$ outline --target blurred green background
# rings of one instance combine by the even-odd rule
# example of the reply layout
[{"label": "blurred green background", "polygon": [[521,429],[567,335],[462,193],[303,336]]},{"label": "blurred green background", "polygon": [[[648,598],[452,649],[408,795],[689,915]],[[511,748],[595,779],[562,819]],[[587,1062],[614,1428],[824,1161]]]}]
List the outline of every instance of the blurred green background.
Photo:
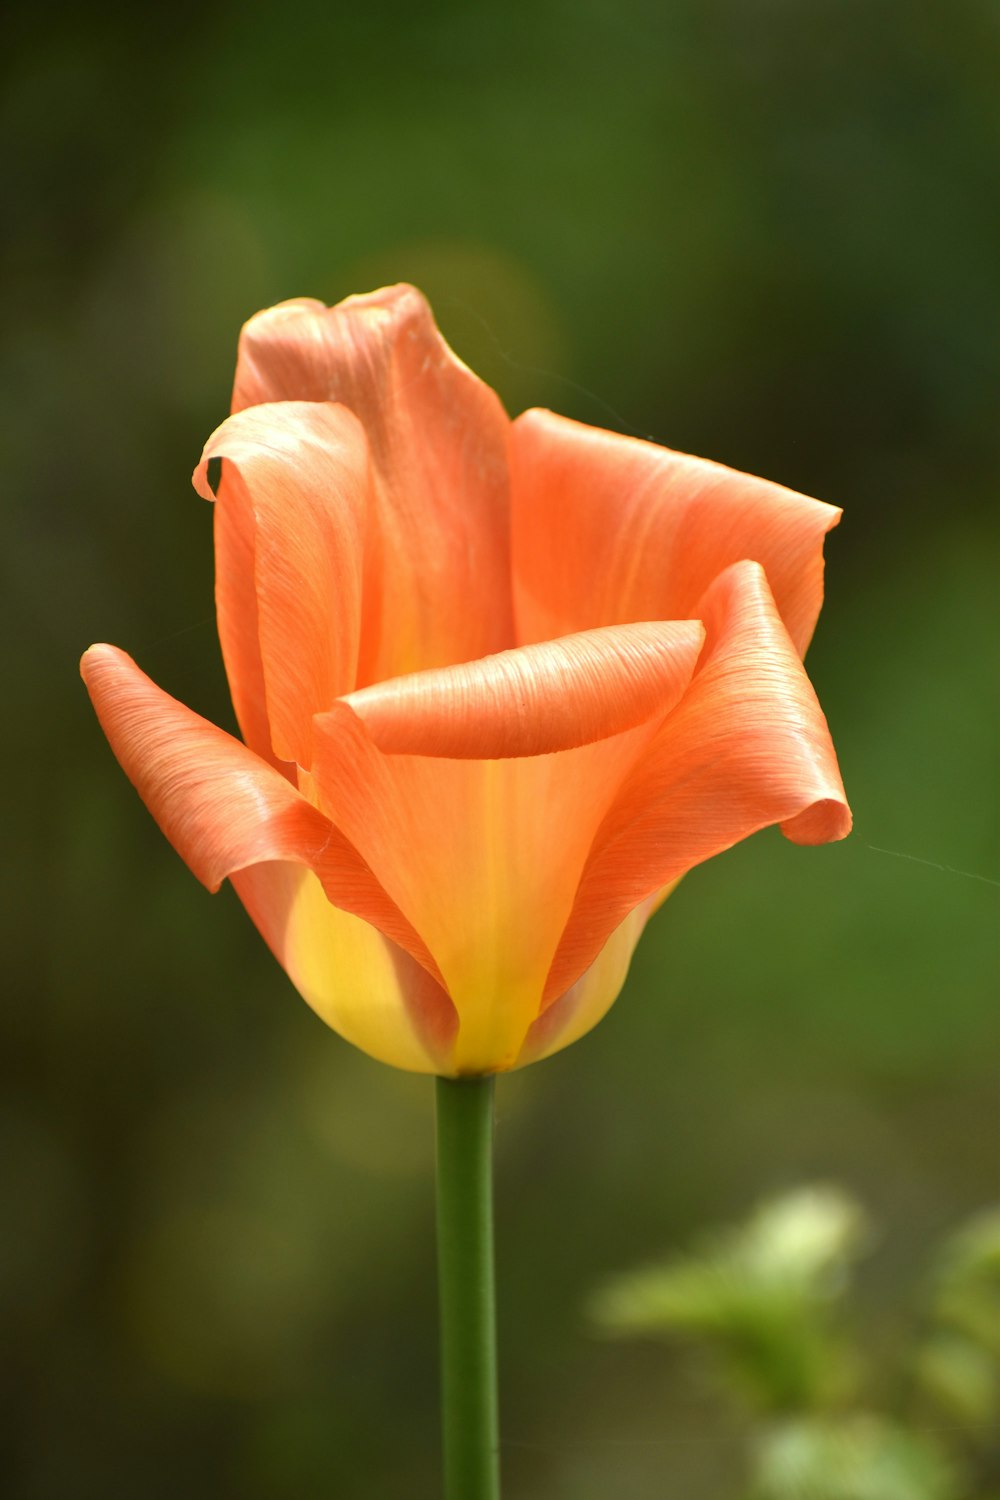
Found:
[{"label": "blurred green background", "polygon": [[762,473],[846,508],[828,548],[828,603],[808,662],[836,738],[857,827],[847,844],[807,851],[765,834],[692,874],[647,931],[624,996],[598,1031],[557,1058],[501,1082],[497,1150],[504,1467],[510,1500],[737,1498],[738,1446],[713,1398],[668,1351],[595,1339],[582,1310],[594,1284],[799,1181],[832,1180],[864,1199],[885,1234],[861,1280],[871,1341],[899,1338],[928,1242],[998,1195],[997,769],[986,703],[995,677],[996,394],[1000,388],[1000,14],[992,0],[534,0],[531,5],[432,3],[36,7],[19,0],[7,15],[2,97],[3,309],[0,350],[7,751],[0,1153],[5,1179],[1,1259],[8,1492],[22,1500],[74,1497],[432,1497],[438,1492],[431,1087],[356,1055],[299,1002],[228,890],[209,898],[168,848],[115,766],[77,679],[77,656],[94,639],[122,644],[159,683],[221,724],[232,722],[213,626],[210,512],[187,485],[204,438],[226,414],[238,326],[253,310],[294,294],[338,298],[404,277],[427,290],[447,337],[515,411],[536,403]]}]

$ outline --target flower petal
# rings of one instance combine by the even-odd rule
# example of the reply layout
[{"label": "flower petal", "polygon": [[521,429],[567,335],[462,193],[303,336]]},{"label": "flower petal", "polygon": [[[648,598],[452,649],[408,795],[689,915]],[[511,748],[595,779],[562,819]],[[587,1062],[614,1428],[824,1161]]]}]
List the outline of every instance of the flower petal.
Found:
[{"label": "flower petal", "polygon": [[510,426],[497,396],[457,359],[439,334],[426,301],[413,287],[400,286],[349,299],[329,309],[310,299],[286,303],[254,316],[242,332],[233,398],[234,411],[263,402],[295,400],[342,403],[359,417],[371,447],[378,501],[382,592],[363,637],[358,680],[363,685],[415,670],[478,658],[514,644],[510,590],[508,441]]},{"label": "flower petal", "polygon": [[624,985],[632,956],[656,901],[651,899],[632,910],[607,939],[596,957],[582,975],[560,996],[545,1006],[528,1031],[516,1065],[520,1067],[547,1057],[569,1045],[592,1029],[608,1012]]},{"label": "flower petal", "polygon": [[316,874],[330,903],[371,923],[406,950],[436,978],[440,976],[425,944],[342,833],[277,771],[254,755],[248,748],[159,689],[125,653],[109,645],[97,645],[85,653],[80,669],[102,726],[119,762],[170,842],[200,880],[213,891],[231,874],[263,862],[284,860],[308,867]]},{"label": "flower petal", "polygon": [[355,686],[361,634],[372,493],[367,446],[359,422],[344,408],[328,404],[291,402],[253,408],[231,417],[210,437],[193,479],[198,492],[212,499],[207,470],[212,459],[224,459],[217,499],[217,597],[220,635],[237,716],[249,744],[259,752],[266,719],[272,752],[279,760],[309,766],[312,753],[312,717]]},{"label": "flower petal", "polygon": [[763,564],[781,616],[801,656],[809,643],[823,599],[823,535],[839,521],[840,510],[774,484],[713,463],[535,410],[521,415],[512,426],[512,541],[518,640],[535,641],[591,627],[633,620],[692,618],[698,600],[716,576],[732,563],[749,558]]},{"label": "flower petal", "polygon": [[[279,760],[272,746],[259,634],[259,619],[255,582],[255,527],[253,513],[238,473],[226,472],[225,466],[218,487],[219,500],[213,512],[215,547],[215,590],[217,625],[232,702],[243,739],[256,754],[280,769],[294,784],[294,768]],[[196,473],[196,486],[204,478],[203,494],[211,495],[206,474]]]},{"label": "flower petal", "polygon": [[[515,737],[503,726],[504,704],[513,705],[525,683],[519,671],[482,662],[474,693],[465,669],[450,669],[461,712],[445,703],[445,673],[420,674],[410,699],[359,695],[318,718],[314,773],[317,802],[350,838],[384,887],[428,944],[460,1018],[452,1066],[455,1073],[495,1071],[514,1065],[541,1005],[543,988],[597,828],[621,784],[683,692],[697,657],[702,632],[696,622],[655,627],[597,632],[581,645],[608,678],[618,671],[620,688],[640,663],[638,696],[610,692],[601,708],[589,672],[546,675],[546,694],[527,697],[536,721],[514,715]],[[593,742],[565,750],[574,701],[585,705]],[[553,658],[538,652],[516,653],[522,662],[552,667]],[[569,707],[554,712],[547,694],[562,692]],[[434,748],[433,754],[403,751],[410,743]],[[429,693],[426,712],[417,704],[422,683]],[[648,717],[636,725],[634,715],[641,701]],[[636,654],[637,641],[657,651]],[[572,644],[561,643],[572,661]]]},{"label": "flower petal", "polygon": [[457,1028],[457,1013],[439,983],[403,949],[370,924],[331,904],[316,876],[310,870],[284,862],[257,865],[233,875],[233,883],[247,911],[300,994],[322,1019],[344,1038],[378,1060],[406,1070],[427,1073],[449,1072]]},{"label": "flower petal", "polygon": [[850,831],[851,819],[825,717],[778,613],[761,566],[745,561],[725,570],[697,606],[708,632],[705,650],[689,689],[623,786],[597,834],[546,987],[547,1002],[561,996],[591,963],[628,912],[689,869],[762,828],[777,823],[793,842],[819,843],[842,838]]},{"label": "flower petal", "polygon": [[546,643],[512,650],[459,666],[426,670],[348,694],[344,702],[362,719],[374,743],[384,752],[486,759],[542,755],[578,746],[618,734],[666,711],[679,697],[691,676],[705,633],[700,621],[640,623],[585,632]]}]

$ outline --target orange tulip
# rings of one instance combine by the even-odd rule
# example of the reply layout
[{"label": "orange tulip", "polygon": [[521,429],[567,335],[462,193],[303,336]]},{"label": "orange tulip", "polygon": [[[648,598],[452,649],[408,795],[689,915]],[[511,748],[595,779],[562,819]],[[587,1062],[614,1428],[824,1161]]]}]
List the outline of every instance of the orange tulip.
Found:
[{"label": "orange tulip", "polygon": [[[496,396],[448,350],[420,293],[404,285],[327,307],[305,299],[257,314],[242,332],[231,415],[209,440],[193,482],[215,505],[218,627],[242,743],[162,692],[116,647],[93,646],[81,670],[112,748],[170,842],[210,890],[229,876],[254,922],[302,995],[335,1030],[374,1057],[403,1068],[455,1077],[503,1071],[552,1053],[591,1029],[614,1002],[647,916],[686,870],[775,822],[797,844],[843,838],[851,821],[826,723],[801,662],[822,602],[822,542],[840,511],[755,477],[534,410],[510,423]],[[223,460],[214,495],[208,465]]]}]

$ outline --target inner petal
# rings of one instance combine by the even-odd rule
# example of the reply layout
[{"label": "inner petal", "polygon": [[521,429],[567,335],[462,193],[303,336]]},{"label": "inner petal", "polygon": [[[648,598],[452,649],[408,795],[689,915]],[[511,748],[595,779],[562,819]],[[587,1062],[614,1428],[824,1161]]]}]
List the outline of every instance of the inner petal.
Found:
[{"label": "inner petal", "polygon": [[554,754],[505,760],[465,760],[379,752],[356,717],[345,708],[336,732],[326,737],[318,754],[320,803],[348,836],[360,839],[366,859],[420,933],[436,961],[460,1020],[453,1061],[456,1073],[497,1071],[514,1065],[530,1025],[539,1013],[547,974],[569,915],[594,833],[627,772],[657,729],[658,718],[607,739]]}]

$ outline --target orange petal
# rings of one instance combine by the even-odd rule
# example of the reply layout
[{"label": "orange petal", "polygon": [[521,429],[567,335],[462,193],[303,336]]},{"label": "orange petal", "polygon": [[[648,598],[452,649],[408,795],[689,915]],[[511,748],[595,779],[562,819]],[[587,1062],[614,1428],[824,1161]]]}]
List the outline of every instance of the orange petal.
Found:
[{"label": "orange petal", "polygon": [[342,403],[359,417],[371,447],[378,500],[381,592],[367,621],[357,673],[364,685],[418,669],[475,659],[514,644],[510,591],[508,463],[509,424],[497,397],[456,358],[439,334],[426,301],[413,287],[400,286],[348,299],[329,310],[311,299],[286,303],[253,317],[241,337],[233,399],[234,411],[263,402],[298,400]]},{"label": "orange petal", "polygon": [[213,891],[231,874],[267,861],[291,861],[315,872],[330,903],[371,923],[406,950],[436,978],[440,977],[426,946],[347,839],[277,771],[253,754],[248,748],[159,689],[125,653],[110,645],[97,645],[84,654],[81,671],[102,726],[119,761],[169,841],[201,881]]},{"label": "orange petal", "polygon": [[592,631],[510,651],[459,666],[427,670],[362,689],[344,700],[364,723],[374,743],[384,752],[486,759],[542,755],[579,746],[620,733],[666,711],[689,681],[705,632],[699,621],[640,623]]},{"label": "orange petal", "polygon": [[193,479],[200,494],[212,499],[207,467],[212,459],[225,460],[217,500],[217,597],[220,633],[237,715],[249,743],[260,752],[264,732],[277,759],[309,766],[312,752],[312,716],[355,685],[361,633],[367,538],[372,498],[367,447],[360,425],[346,408],[320,403],[289,402],[255,407],[229,418],[209,440]]},{"label": "orange petal", "polygon": [[[252,750],[294,780],[294,768],[279,760],[272,746],[259,634],[259,620],[255,582],[255,528],[252,511],[238,472],[224,470],[218,485],[219,502],[214,506],[215,568],[216,573],[215,590],[217,626],[234,710],[243,739]],[[196,484],[208,496],[207,474],[196,473]]]},{"label": "orange petal", "polygon": [[[543,989],[593,837],[618,788],[681,695],[697,658],[702,629],[694,622],[596,632],[590,637],[522,652],[446,672],[421,673],[397,693],[359,693],[317,720],[315,783],[319,803],[341,827],[433,953],[460,1019],[452,1071],[490,1072],[513,1066],[541,1005]],[[593,742],[561,749],[574,739],[575,702]],[[546,692],[524,691],[531,669],[538,672]],[[551,670],[558,659],[587,669],[559,674]],[[603,704],[594,678],[599,673],[605,684]],[[551,699],[561,693],[566,701],[558,710]],[[449,677],[455,702],[446,702]],[[635,723],[640,706],[648,717]]]},{"label": "orange petal", "polygon": [[708,631],[704,653],[688,690],[622,788],[597,833],[546,988],[546,1000],[555,1000],[581,975],[628,912],[690,868],[766,826],[778,823],[793,842],[819,843],[842,838],[850,831],[851,819],[826,721],[776,608],[762,568],[745,561],[730,567],[711,587],[697,609]]},{"label": "orange petal", "polygon": [[805,653],[823,600],[823,535],[838,522],[841,511],[772,483],[645,442],[593,428],[538,410],[525,413],[512,424],[512,541],[518,640],[535,641],[595,626],[634,620],[692,618],[701,595],[724,568],[746,558],[764,565],[780,613],[800,655]]}]

